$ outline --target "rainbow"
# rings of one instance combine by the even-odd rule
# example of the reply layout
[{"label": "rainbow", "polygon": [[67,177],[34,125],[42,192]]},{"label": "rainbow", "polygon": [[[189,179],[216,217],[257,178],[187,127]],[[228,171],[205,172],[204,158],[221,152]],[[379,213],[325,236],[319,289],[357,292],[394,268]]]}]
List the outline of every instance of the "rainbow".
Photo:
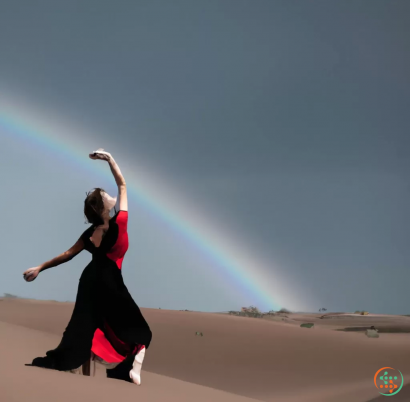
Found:
[{"label": "rainbow", "polygon": [[[125,174],[130,198],[156,218],[167,224],[172,230],[196,248],[217,267],[218,274],[224,273],[228,277],[226,281],[252,299],[257,306],[263,309],[277,309],[283,306],[290,308],[298,308],[302,306],[296,301],[295,290],[290,291],[285,289],[276,271],[274,281],[269,276],[269,271],[265,268],[252,257],[244,254],[244,248],[230,241],[228,236],[222,237],[221,231],[216,228],[216,224],[210,225],[208,217],[205,221],[181,200],[177,200],[171,189],[166,189],[162,183],[156,189],[152,182],[156,181],[143,171],[140,177],[136,174]],[[84,129],[68,127],[67,122],[56,121],[55,116],[44,118],[37,112],[33,112],[32,106],[24,110],[20,102],[17,107],[6,107],[0,101],[0,136],[7,135],[16,140],[23,140],[37,146],[43,151],[51,152],[74,163],[77,168],[91,171],[112,181],[111,173],[103,164],[95,163],[87,157],[89,152],[99,146],[96,136],[89,133],[84,133]],[[79,134],[73,136],[72,132],[79,133],[87,140],[81,140]],[[93,146],[86,149],[87,142],[93,142]],[[129,169],[134,171],[141,172],[141,169]],[[122,160],[119,166],[124,166]]]}]

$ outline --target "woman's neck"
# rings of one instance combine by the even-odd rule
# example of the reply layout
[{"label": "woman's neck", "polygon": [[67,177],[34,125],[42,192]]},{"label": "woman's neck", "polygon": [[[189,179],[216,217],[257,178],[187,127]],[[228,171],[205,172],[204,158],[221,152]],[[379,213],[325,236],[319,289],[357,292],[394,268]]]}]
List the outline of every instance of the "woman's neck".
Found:
[{"label": "woman's neck", "polygon": [[109,214],[109,211],[105,211],[107,212],[104,212],[102,216],[101,216],[103,220],[104,224],[99,226],[108,227],[109,225],[110,218]]}]

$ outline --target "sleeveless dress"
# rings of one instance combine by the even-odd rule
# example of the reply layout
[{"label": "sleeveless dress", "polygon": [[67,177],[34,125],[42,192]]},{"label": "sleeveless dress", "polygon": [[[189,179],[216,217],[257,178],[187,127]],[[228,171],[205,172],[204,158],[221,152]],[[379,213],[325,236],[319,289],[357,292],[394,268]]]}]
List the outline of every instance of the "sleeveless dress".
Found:
[{"label": "sleeveless dress", "polygon": [[[94,224],[81,235],[85,249],[92,254],[92,260],[84,270],[80,278],[75,306],[69,323],[57,348],[46,353],[46,357],[38,357],[33,360],[32,365],[56,370],[65,371],[75,370],[90,359],[92,352],[104,361],[111,363],[120,363],[115,370],[106,370],[109,377],[118,378],[129,381],[128,371],[132,366],[133,358],[143,344],[147,350],[152,338],[152,333],[138,306],[133,299],[124,283],[121,269],[124,256],[128,248],[128,235],[127,231],[128,211],[119,210],[110,220],[108,229],[98,248],[90,240],[95,228]],[[115,371],[122,372],[123,378],[108,374]],[[127,363],[125,368],[123,363]]]}]

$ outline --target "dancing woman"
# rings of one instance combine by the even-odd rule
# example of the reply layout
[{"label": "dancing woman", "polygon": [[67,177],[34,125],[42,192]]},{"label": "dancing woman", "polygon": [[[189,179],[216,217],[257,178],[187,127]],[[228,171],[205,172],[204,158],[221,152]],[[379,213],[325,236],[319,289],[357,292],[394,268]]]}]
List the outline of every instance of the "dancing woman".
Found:
[{"label": "dancing woman", "polygon": [[145,352],[151,343],[152,333],[139,308],[132,298],[123,280],[121,269],[124,256],[128,248],[128,236],[127,232],[128,208],[126,183],[118,166],[110,154],[100,149],[89,155],[91,159],[108,161],[118,187],[119,211],[110,219],[110,212],[116,203],[116,198],[113,198],[99,187],[88,193],[84,205],[84,214],[91,225],[70,249],[53,259],[39,266],[26,270],[23,275],[25,280],[29,282],[34,281],[40,272],[69,261],[84,249],[92,253],[92,260],[84,270],[79,281],[78,292],[72,316],[58,347],[47,352],[45,357],[36,357],[30,365],[63,371],[74,371],[83,368],[83,374],[89,375],[90,361],[98,361],[106,366],[107,377],[119,379],[141,385],[140,371]]}]

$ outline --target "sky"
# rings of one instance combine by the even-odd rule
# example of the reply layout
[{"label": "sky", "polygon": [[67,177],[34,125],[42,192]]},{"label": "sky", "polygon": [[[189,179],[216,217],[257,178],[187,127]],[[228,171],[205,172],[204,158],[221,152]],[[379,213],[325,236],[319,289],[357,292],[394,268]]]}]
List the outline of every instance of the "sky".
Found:
[{"label": "sky", "polygon": [[[69,262],[41,273],[33,283],[23,282],[22,272],[54,257],[71,247],[85,229],[83,203],[86,191],[99,186],[114,194],[116,185],[105,162],[88,160],[88,152],[101,147],[113,154],[130,188],[129,219],[130,246],[123,263],[124,281],[140,307],[218,311],[236,310],[252,304],[265,311],[284,307],[297,311],[348,311],[365,310],[377,313],[410,314],[409,186],[410,8],[409,1],[324,1],[162,0],[108,1],[2,0],[0,6],[0,169],[2,224],[1,245],[2,255],[0,291],[30,298],[75,301],[79,276],[92,257],[86,250]],[[21,132],[2,126],[2,118],[16,123]]]}]

